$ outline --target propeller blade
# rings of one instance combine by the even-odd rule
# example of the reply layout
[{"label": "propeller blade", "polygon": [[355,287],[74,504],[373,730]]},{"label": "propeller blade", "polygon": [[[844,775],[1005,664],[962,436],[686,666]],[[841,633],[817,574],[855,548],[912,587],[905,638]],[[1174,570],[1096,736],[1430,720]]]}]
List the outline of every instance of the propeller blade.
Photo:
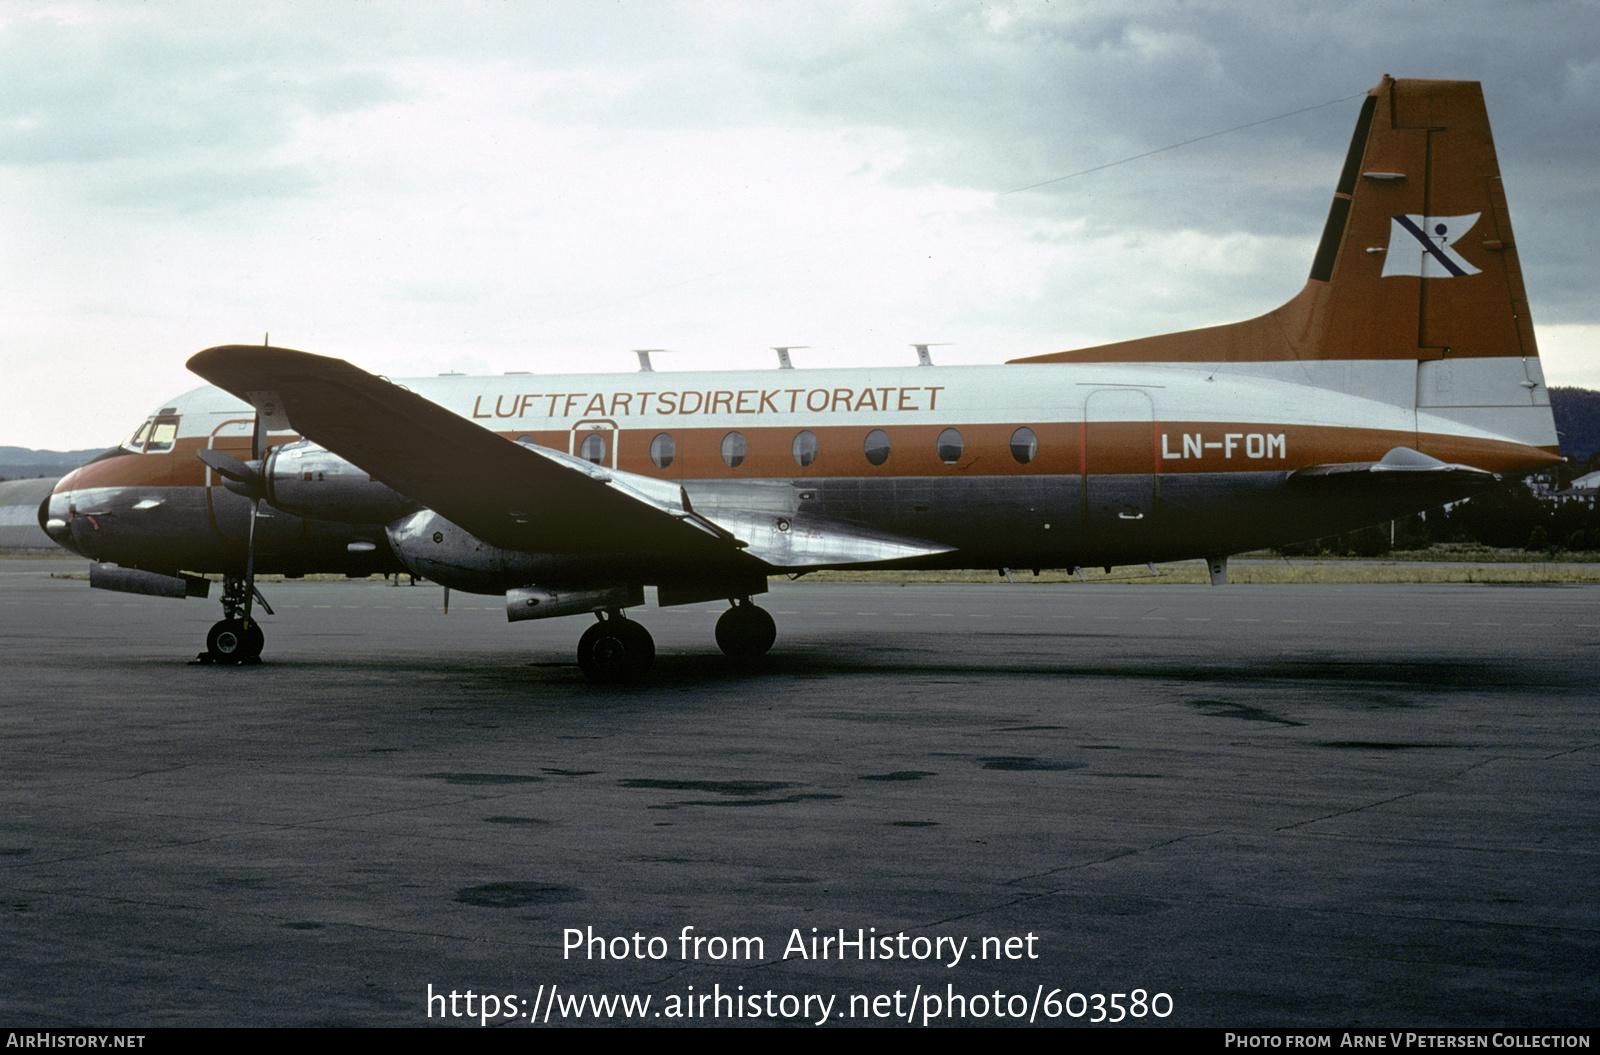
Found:
[{"label": "propeller blade", "polygon": [[260,478],[258,472],[226,451],[210,448],[202,448],[197,453],[199,459],[219,474],[231,480],[246,482]]},{"label": "propeller blade", "polygon": [[196,453],[199,459],[228,482],[224,484],[229,490],[257,500],[264,496],[264,480],[258,466],[254,467],[221,450],[210,448],[203,448]]}]

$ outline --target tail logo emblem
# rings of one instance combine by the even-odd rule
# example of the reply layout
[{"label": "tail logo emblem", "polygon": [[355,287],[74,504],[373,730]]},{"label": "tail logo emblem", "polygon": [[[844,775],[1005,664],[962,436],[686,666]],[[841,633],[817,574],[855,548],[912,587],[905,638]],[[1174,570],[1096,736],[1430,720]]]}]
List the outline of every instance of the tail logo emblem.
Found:
[{"label": "tail logo emblem", "polygon": [[1458,216],[1444,216],[1400,215],[1392,217],[1390,238],[1386,253],[1382,277],[1401,276],[1417,276],[1425,278],[1463,277],[1481,272],[1452,248],[1455,242],[1468,233],[1480,217],[1481,212]]}]

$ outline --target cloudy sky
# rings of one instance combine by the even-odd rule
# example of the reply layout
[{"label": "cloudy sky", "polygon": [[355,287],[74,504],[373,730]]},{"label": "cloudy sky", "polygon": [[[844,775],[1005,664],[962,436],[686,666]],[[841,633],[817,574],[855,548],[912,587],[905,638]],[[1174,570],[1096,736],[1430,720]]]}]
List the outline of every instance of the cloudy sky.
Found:
[{"label": "cloudy sky", "polygon": [[940,362],[985,362],[1248,317],[1286,300],[1302,285],[1361,100],[1382,74],[1483,81],[1550,381],[1600,387],[1600,209],[1600,4],[1591,0],[1337,2],[1122,0],[1031,2],[534,2],[171,2],[13,0],[0,9],[0,373],[5,385],[0,445],[63,449],[113,445],[168,397],[197,384],[182,362],[208,345],[261,341],[338,356],[392,377],[455,371],[635,369],[632,347],[668,348],[657,368],[773,367],[772,344],[808,345],[797,366],[913,362],[912,341],[946,342]]}]

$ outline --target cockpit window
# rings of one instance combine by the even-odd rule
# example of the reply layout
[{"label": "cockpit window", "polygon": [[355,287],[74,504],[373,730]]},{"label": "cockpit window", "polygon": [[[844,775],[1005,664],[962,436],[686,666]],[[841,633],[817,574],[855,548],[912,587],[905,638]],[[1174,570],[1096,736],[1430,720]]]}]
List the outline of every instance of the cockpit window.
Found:
[{"label": "cockpit window", "polygon": [[178,417],[170,418],[159,418],[155,420],[145,447],[146,453],[171,451],[178,431]]},{"label": "cockpit window", "polygon": [[146,438],[154,419],[148,419],[140,425],[133,435],[123,443],[123,447],[134,452],[142,452]]}]

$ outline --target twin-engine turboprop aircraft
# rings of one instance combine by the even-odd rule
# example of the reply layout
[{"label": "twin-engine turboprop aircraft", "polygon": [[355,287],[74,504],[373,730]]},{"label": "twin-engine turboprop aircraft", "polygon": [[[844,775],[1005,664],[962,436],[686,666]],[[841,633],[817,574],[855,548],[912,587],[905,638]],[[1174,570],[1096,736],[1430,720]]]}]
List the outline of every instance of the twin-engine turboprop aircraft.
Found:
[{"label": "twin-engine turboprop aircraft", "polygon": [[1366,98],[1306,287],[1279,310],[1245,322],[979,367],[918,367],[699,373],[623,374],[428,378],[396,384],[337,360],[270,346],[221,346],[194,355],[188,366],[211,383],[164,405],[126,442],[65,477],[39,511],[50,537],[93,560],[92,586],[173,596],[204,595],[207,572],[223,575],[224,619],[211,630],[204,656],[218,662],[253,662],[264,641],[253,613],[257,572],[412,572],[458,590],[505,595],[511,620],[578,614],[597,616],[578,643],[579,666],[596,681],[638,678],[655,653],[648,631],[625,615],[653,586],[660,606],[728,599],[716,641],[733,656],[761,655],[775,642],[774,620],[753,602],[771,575],[840,567],[1032,569],[1206,559],[1220,582],[1230,554],[1361,527],[1438,506],[1560,459],[1481,90],[1475,82],[1384,81]]}]

